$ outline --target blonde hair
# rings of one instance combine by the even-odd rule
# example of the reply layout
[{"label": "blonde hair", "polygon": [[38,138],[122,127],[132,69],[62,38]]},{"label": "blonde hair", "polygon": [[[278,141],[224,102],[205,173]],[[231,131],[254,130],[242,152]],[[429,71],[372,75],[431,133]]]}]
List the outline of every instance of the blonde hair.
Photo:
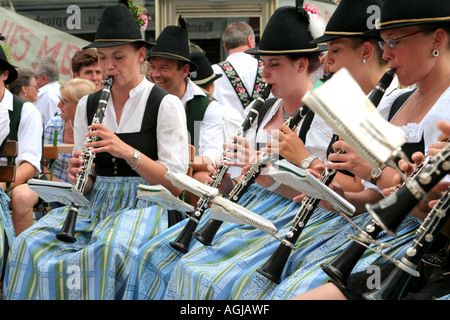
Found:
[{"label": "blonde hair", "polygon": [[74,78],[62,84],[60,90],[62,97],[63,95],[67,98],[76,103],[78,103],[81,98],[96,91],[96,85],[91,81],[86,79],[78,78]]}]

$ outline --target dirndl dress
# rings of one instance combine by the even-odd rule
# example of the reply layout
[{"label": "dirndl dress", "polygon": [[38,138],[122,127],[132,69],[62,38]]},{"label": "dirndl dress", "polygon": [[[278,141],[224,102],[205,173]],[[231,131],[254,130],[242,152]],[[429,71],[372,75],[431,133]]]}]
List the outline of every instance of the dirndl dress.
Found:
[{"label": "dirndl dress", "polygon": [[[173,270],[183,256],[183,254],[170,246],[170,242],[174,241],[187,223],[187,218],[185,220],[173,226],[150,241],[140,250],[139,255],[138,262],[134,265],[125,290],[124,299],[130,300],[143,299],[160,300],[165,298],[166,294],[167,285]],[[286,211],[291,206],[297,207],[298,204],[264,188],[254,182],[249,188],[245,194],[239,199],[238,204],[255,213],[263,215],[267,212],[274,214]],[[226,222],[224,222],[215,236],[211,247],[207,247],[200,243],[194,238],[190,243],[188,255],[192,252],[210,252],[216,250],[216,247],[222,248],[221,244],[225,239],[232,238],[235,243],[239,243],[237,251],[244,250],[247,245],[241,235],[240,229],[249,230],[254,230],[253,227]],[[210,217],[210,210],[206,209],[196,229],[198,230],[207,223]]]},{"label": "dirndl dress", "polygon": [[57,240],[55,236],[60,231],[65,220],[68,207],[64,207],[53,210],[19,235],[11,245],[10,257],[4,283],[4,299],[37,299],[41,300],[56,299],[87,299],[92,300],[121,298],[123,294],[123,286],[129,274],[131,265],[140,248],[150,239],[166,229],[168,225],[166,210],[150,202],[136,199],[137,184],[148,184],[142,177],[108,177],[98,176],[93,188],[87,197],[90,202],[89,206],[79,208],[75,231],[76,243],[68,243]]}]

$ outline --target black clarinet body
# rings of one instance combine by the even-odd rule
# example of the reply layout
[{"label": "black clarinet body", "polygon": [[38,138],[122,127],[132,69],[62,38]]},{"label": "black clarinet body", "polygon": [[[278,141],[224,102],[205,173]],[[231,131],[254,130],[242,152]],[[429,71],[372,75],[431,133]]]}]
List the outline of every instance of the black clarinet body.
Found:
[{"label": "black clarinet body", "polygon": [[[240,180],[230,193],[228,197],[231,201],[237,202],[249,187],[255,180],[265,166],[275,159],[266,153],[262,153],[250,169]],[[194,236],[198,241],[207,246],[210,246],[215,235],[223,223],[222,221],[210,219],[203,228],[198,231],[194,232]],[[284,124],[288,125],[291,130],[295,130],[309,111],[309,108],[303,103],[300,107]],[[320,81],[324,82],[332,77],[333,73],[322,75]]]},{"label": "black clarinet body", "polygon": [[[195,210],[189,218],[189,220],[177,238],[173,241],[169,243],[173,248],[184,254],[188,252],[189,248],[188,248],[193,236],[193,234],[205,210],[207,209],[212,198],[210,197],[203,197],[198,200]],[[251,127],[263,106],[270,93],[271,85],[266,85],[261,91],[258,97],[252,106],[244,121],[238,131],[236,136],[244,136],[248,129]],[[217,174],[213,177],[213,181],[209,185],[217,189],[229,168],[230,167],[223,162],[227,159],[222,158],[221,164],[217,169]]]},{"label": "black clarinet body", "polygon": [[[372,216],[372,219],[365,229],[367,234],[362,236],[362,242],[364,238],[375,239],[383,230],[389,234],[396,236],[395,232],[402,222],[415,206],[425,197],[426,193],[430,190],[450,172],[450,147],[448,146],[438,154],[432,157],[427,157],[426,161],[418,167],[403,185],[399,188],[395,190],[388,196],[372,206],[366,206],[369,212]],[[352,241],[347,248],[342,251],[338,256],[329,263],[320,265],[324,272],[338,284],[345,287],[347,279],[356,264],[364,253],[367,247],[357,241]]]},{"label": "black clarinet body", "polygon": [[[321,267],[326,274],[343,286],[346,286],[346,279],[366,249],[367,248],[357,242],[353,242],[339,255],[329,263],[321,264]],[[395,75],[396,69],[389,69],[381,78],[379,82],[369,96],[369,100],[377,107],[379,104],[387,89],[392,82]],[[366,234],[373,238],[377,236],[382,230],[377,224],[368,224],[365,230]]]},{"label": "black clarinet body", "polygon": [[[257,272],[274,282],[278,284],[280,283],[282,273],[289,257],[297,241],[310,218],[319,204],[320,200],[308,196],[303,199],[299,210],[292,222],[290,229],[280,244],[261,268],[257,270]],[[332,171],[324,171],[319,179],[327,186],[333,179],[337,171]]]},{"label": "black clarinet body", "polygon": [[[74,234],[77,216],[78,214],[78,206],[72,204],[69,208],[68,213],[61,230],[56,236],[57,239],[64,242],[73,243],[76,241]],[[83,193],[87,183],[90,172],[92,168],[95,154],[91,152],[92,148],[84,148],[84,154],[83,156],[84,162],[81,166],[82,170],[76,177],[75,189],[79,192]],[[106,108],[111,92],[111,88],[113,84],[114,78],[111,76],[104,80],[104,87],[101,92],[96,113],[95,114],[92,123],[95,124],[102,123],[105,113]],[[96,136],[86,138],[86,142],[92,142],[97,140]]]},{"label": "black clarinet body", "polygon": [[439,200],[427,216],[417,231],[416,236],[412,244],[406,251],[401,260],[396,260],[394,269],[381,284],[380,288],[374,290],[363,294],[363,298],[367,300],[397,300],[401,298],[405,288],[413,276],[421,276],[417,271],[418,265],[431,246],[448,219],[450,211],[450,196],[448,190]]},{"label": "black clarinet body", "polygon": [[[276,159],[273,155],[263,152],[258,157],[256,161],[252,166],[241,178],[231,191],[227,198],[236,203],[240,198],[248,189],[258,176],[263,168]],[[210,246],[215,235],[223,223],[222,221],[211,219],[198,231],[194,232],[194,236],[198,241],[207,246]],[[290,118],[286,120],[285,124],[288,125],[290,129],[295,130],[310,109],[305,105],[303,104]]]}]

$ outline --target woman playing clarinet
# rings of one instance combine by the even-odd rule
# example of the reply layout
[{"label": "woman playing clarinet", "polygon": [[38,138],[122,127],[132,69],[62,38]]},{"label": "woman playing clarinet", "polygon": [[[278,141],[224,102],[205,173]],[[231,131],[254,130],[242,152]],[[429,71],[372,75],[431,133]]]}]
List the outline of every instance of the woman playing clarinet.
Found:
[{"label": "woman playing clarinet", "polygon": [[[69,163],[69,177],[76,183],[81,175],[86,177],[84,193],[91,204],[79,207],[72,242],[66,242],[56,239],[70,210],[66,207],[54,210],[24,232],[12,243],[10,263],[4,286],[4,297],[8,299],[115,299],[121,296],[122,287],[127,277],[129,260],[143,244],[161,231],[167,228],[167,211],[157,205],[136,198],[138,184],[163,185],[177,197],[182,190],[163,177],[167,170],[186,173],[188,165],[188,145],[185,113],[179,98],[159,90],[140,73],[140,66],[146,59],[146,49],[152,45],[143,40],[140,28],[129,9],[123,3],[105,9],[93,43],[87,46],[97,48],[100,66],[105,78],[113,80],[108,98],[103,101],[96,94],[87,96],[80,100],[75,118],[74,129],[75,151]],[[97,106],[106,104],[102,121],[94,121],[99,113]],[[83,165],[94,157],[93,171],[85,172]]]}]

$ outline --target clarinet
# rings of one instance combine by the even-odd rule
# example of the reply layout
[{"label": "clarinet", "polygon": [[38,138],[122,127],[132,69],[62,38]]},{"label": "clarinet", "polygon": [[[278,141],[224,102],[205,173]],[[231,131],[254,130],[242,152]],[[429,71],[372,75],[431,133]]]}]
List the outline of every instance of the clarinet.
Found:
[{"label": "clarinet", "polygon": [[450,195],[448,189],[430,212],[417,231],[416,236],[412,244],[406,251],[401,260],[394,260],[395,268],[382,283],[380,288],[363,294],[363,298],[367,300],[396,300],[400,299],[408,283],[412,276],[421,276],[417,270],[418,265],[431,246],[448,219],[450,207]]},{"label": "clarinet", "polygon": [[[429,157],[423,166],[419,166],[417,172],[411,176],[403,183],[401,187],[392,192],[390,195],[373,205],[366,205],[367,210],[372,215],[372,220],[366,228],[367,234],[361,238],[369,240],[376,238],[380,232],[385,231],[389,234],[396,236],[395,231],[410,212],[442,178],[446,176],[450,171],[450,144],[434,156]],[[330,263],[321,265],[322,269],[341,286],[345,287],[347,279],[356,264],[365,251],[367,247],[358,241],[354,241]]]},{"label": "clarinet", "polygon": [[[389,69],[381,78],[379,82],[369,96],[369,100],[377,107],[385,93],[387,88],[389,87],[393,80],[396,70],[397,69]],[[321,266],[325,273],[337,281],[342,285],[345,286],[345,280],[349,275],[351,270],[343,274],[339,272],[339,268],[335,268],[337,267],[332,264],[341,261],[340,255],[332,261],[334,262],[328,263],[322,264]],[[347,253],[347,250],[351,252],[350,248],[347,248],[342,255],[346,260],[349,259],[354,258],[358,259],[354,264],[357,262],[364,251],[358,256],[358,254],[351,254]],[[355,246],[357,245],[360,246],[356,242]],[[363,247],[365,251],[365,247],[361,246]]]},{"label": "clarinet", "polygon": [[[273,161],[276,160],[274,155],[263,152],[258,157],[256,161],[248,171],[246,172],[235,186],[227,197],[233,202],[237,202],[255,180],[263,168]],[[213,239],[223,222],[218,220],[210,219],[203,228],[193,234],[198,241],[207,246],[210,246]],[[295,130],[309,111],[309,108],[303,103],[298,110],[291,117],[286,120],[284,124],[288,126],[291,130]],[[332,73],[321,76],[321,81],[325,82],[332,77]]]},{"label": "clarinet", "polygon": [[[321,264],[321,267],[324,272],[339,285],[345,288],[347,279],[354,267],[366,250],[368,248],[359,241],[353,240],[348,247],[343,250],[338,256],[328,263]],[[363,233],[359,235],[363,242],[365,240],[375,239],[383,230],[380,225],[377,224],[373,218],[366,226]],[[413,179],[425,169],[429,161],[430,157],[427,157],[421,164],[417,166],[408,178],[409,179]],[[396,186],[392,192],[393,193],[397,192],[400,187]],[[405,183],[403,181],[402,187]]]},{"label": "clarinet", "polygon": [[[292,221],[292,226],[278,247],[271,256],[257,272],[269,279],[277,284],[280,284],[281,275],[285,265],[295,244],[303,230],[319,203],[321,200],[307,196],[302,200],[300,208],[298,212]],[[336,173],[336,170],[329,170],[327,169],[321,174],[320,181],[327,185],[332,181]]]},{"label": "clarinet", "polygon": [[[79,206],[73,204],[69,207],[67,216],[60,232],[56,236],[57,239],[64,242],[73,243],[76,241],[74,234],[77,216]],[[87,148],[83,147],[84,156],[83,157],[84,161],[81,167],[82,171],[76,175],[75,189],[82,194],[83,193],[87,183],[89,175],[91,171],[95,155],[92,151],[92,147]],[[113,84],[113,77],[111,76],[104,81],[104,87],[101,92],[96,113],[93,118],[92,124],[98,124],[102,123],[105,113],[106,108],[111,92],[111,88]],[[94,142],[99,138],[95,136],[91,136],[86,139],[86,143]]]},{"label": "clarinet", "polygon": [[[228,195],[227,198],[234,202],[237,202],[255,180],[258,176],[263,168],[276,159],[276,156],[263,151],[258,157],[254,164],[251,167],[241,178]],[[223,222],[218,220],[210,219],[203,228],[196,232],[194,232],[194,237],[200,242],[205,245],[210,246],[213,239]],[[295,130],[305,116],[309,109],[304,103],[284,124],[288,125],[291,130]]]},{"label": "clarinet", "polygon": [[[205,210],[207,209],[212,197],[201,197],[198,201],[195,209],[193,215],[189,216],[189,220],[179,235],[174,241],[170,242],[171,246],[184,254],[188,252],[188,248],[194,232]],[[244,136],[247,130],[251,127],[263,106],[270,93],[271,85],[266,85],[261,91],[259,95],[241,126],[238,130],[236,136]],[[219,186],[224,176],[227,172],[230,166],[223,163],[227,159],[222,155],[220,160],[221,164],[217,169],[217,174],[213,177],[213,181],[209,185],[215,188]],[[237,141],[233,141],[233,143],[237,143]]]}]

